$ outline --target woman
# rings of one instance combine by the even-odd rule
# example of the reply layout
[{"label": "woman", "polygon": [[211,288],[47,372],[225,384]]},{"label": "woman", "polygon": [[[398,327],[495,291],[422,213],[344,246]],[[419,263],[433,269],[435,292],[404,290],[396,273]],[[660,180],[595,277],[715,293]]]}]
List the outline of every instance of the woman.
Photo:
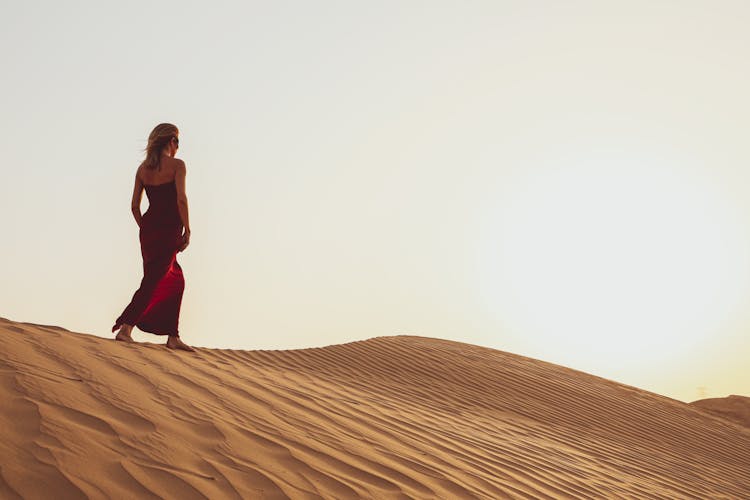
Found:
[{"label": "woman", "polygon": [[[179,315],[184,287],[184,279],[181,267],[176,260],[176,255],[188,246],[191,233],[189,223],[187,198],[185,192],[186,167],[184,162],[174,157],[179,145],[179,132],[176,126],[168,123],[161,123],[155,127],[149,135],[145,159],[136,172],[131,208],[139,228],[139,234],[144,274],[139,288],[134,294],[131,301],[115,322],[111,332],[119,329],[115,340],[133,342],[131,333],[134,326],[145,332],[168,336],[166,347],[191,351],[196,350],[181,341],[178,331]],[[141,216],[140,206],[142,193],[145,188],[149,202],[149,209]]]}]

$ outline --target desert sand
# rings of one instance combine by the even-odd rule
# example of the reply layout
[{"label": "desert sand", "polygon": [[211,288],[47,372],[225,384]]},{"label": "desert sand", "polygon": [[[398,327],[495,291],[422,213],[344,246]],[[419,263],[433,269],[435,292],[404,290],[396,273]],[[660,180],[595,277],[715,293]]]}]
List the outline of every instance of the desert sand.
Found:
[{"label": "desert sand", "polygon": [[691,404],[713,413],[717,415],[737,422],[747,427],[750,427],[750,397],[746,397],[738,395],[731,395],[724,398],[714,398],[704,399],[692,402]]},{"label": "desert sand", "polygon": [[750,428],[700,405],[690,404],[554,364],[471,344],[413,335],[386,336],[319,348],[250,351],[201,348],[196,352],[174,351],[155,343],[130,344],[58,327],[0,319],[0,363],[2,402],[0,413],[0,498],[378,498],[701,498],[750,498]]}]

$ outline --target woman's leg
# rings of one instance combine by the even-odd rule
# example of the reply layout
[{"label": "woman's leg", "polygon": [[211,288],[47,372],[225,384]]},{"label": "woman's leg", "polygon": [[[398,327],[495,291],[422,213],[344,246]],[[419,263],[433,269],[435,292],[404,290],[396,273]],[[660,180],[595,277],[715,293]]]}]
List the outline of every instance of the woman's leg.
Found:
[{"label": "woman's leg", "polygon": [[143,264],[144,274],[140,286],[133,295],[132,299],[120,316],[118,317],[112,330],[114,332],[120,325],[120,331],[124,328],[126,331],[122,334],[129,336],[132,329],[147,308],[159,283],[168,271],[170,266],[172,257],[166,256],[151,261]]}]

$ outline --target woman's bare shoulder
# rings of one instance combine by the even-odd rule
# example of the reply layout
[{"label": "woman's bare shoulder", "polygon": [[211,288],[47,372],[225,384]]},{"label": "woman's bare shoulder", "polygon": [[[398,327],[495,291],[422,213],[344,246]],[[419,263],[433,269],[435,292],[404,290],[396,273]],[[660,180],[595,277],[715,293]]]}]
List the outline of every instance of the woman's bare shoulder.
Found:
[{"label": "woman's bare shoulder", "polygon": [[185,162],[181,159],[174,157],[170,157],[166,158],[167,162],[167,166],[168,165],[170,169],[175,169],[179,167],[185,167]]}]

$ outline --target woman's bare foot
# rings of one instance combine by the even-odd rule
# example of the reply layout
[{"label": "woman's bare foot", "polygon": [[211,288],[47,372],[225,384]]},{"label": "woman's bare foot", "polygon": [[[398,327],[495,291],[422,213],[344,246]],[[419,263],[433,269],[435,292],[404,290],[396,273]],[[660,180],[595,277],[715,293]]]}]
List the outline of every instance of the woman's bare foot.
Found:
[{"label": "woman's bare foot", "polygon": [[133,343],[137,343],[131,336],[132,329],[133,327],[129,325],[123,325],[118,332],[115,338],[115,340],[119,341],[123,341]]},{"label": "woman's bare foot", "polygon": [[179,337],[169,335],[166,345],[167,347],[173,349],[177,349],[189,351],[194,352],[195,349],[183,343]]}]

